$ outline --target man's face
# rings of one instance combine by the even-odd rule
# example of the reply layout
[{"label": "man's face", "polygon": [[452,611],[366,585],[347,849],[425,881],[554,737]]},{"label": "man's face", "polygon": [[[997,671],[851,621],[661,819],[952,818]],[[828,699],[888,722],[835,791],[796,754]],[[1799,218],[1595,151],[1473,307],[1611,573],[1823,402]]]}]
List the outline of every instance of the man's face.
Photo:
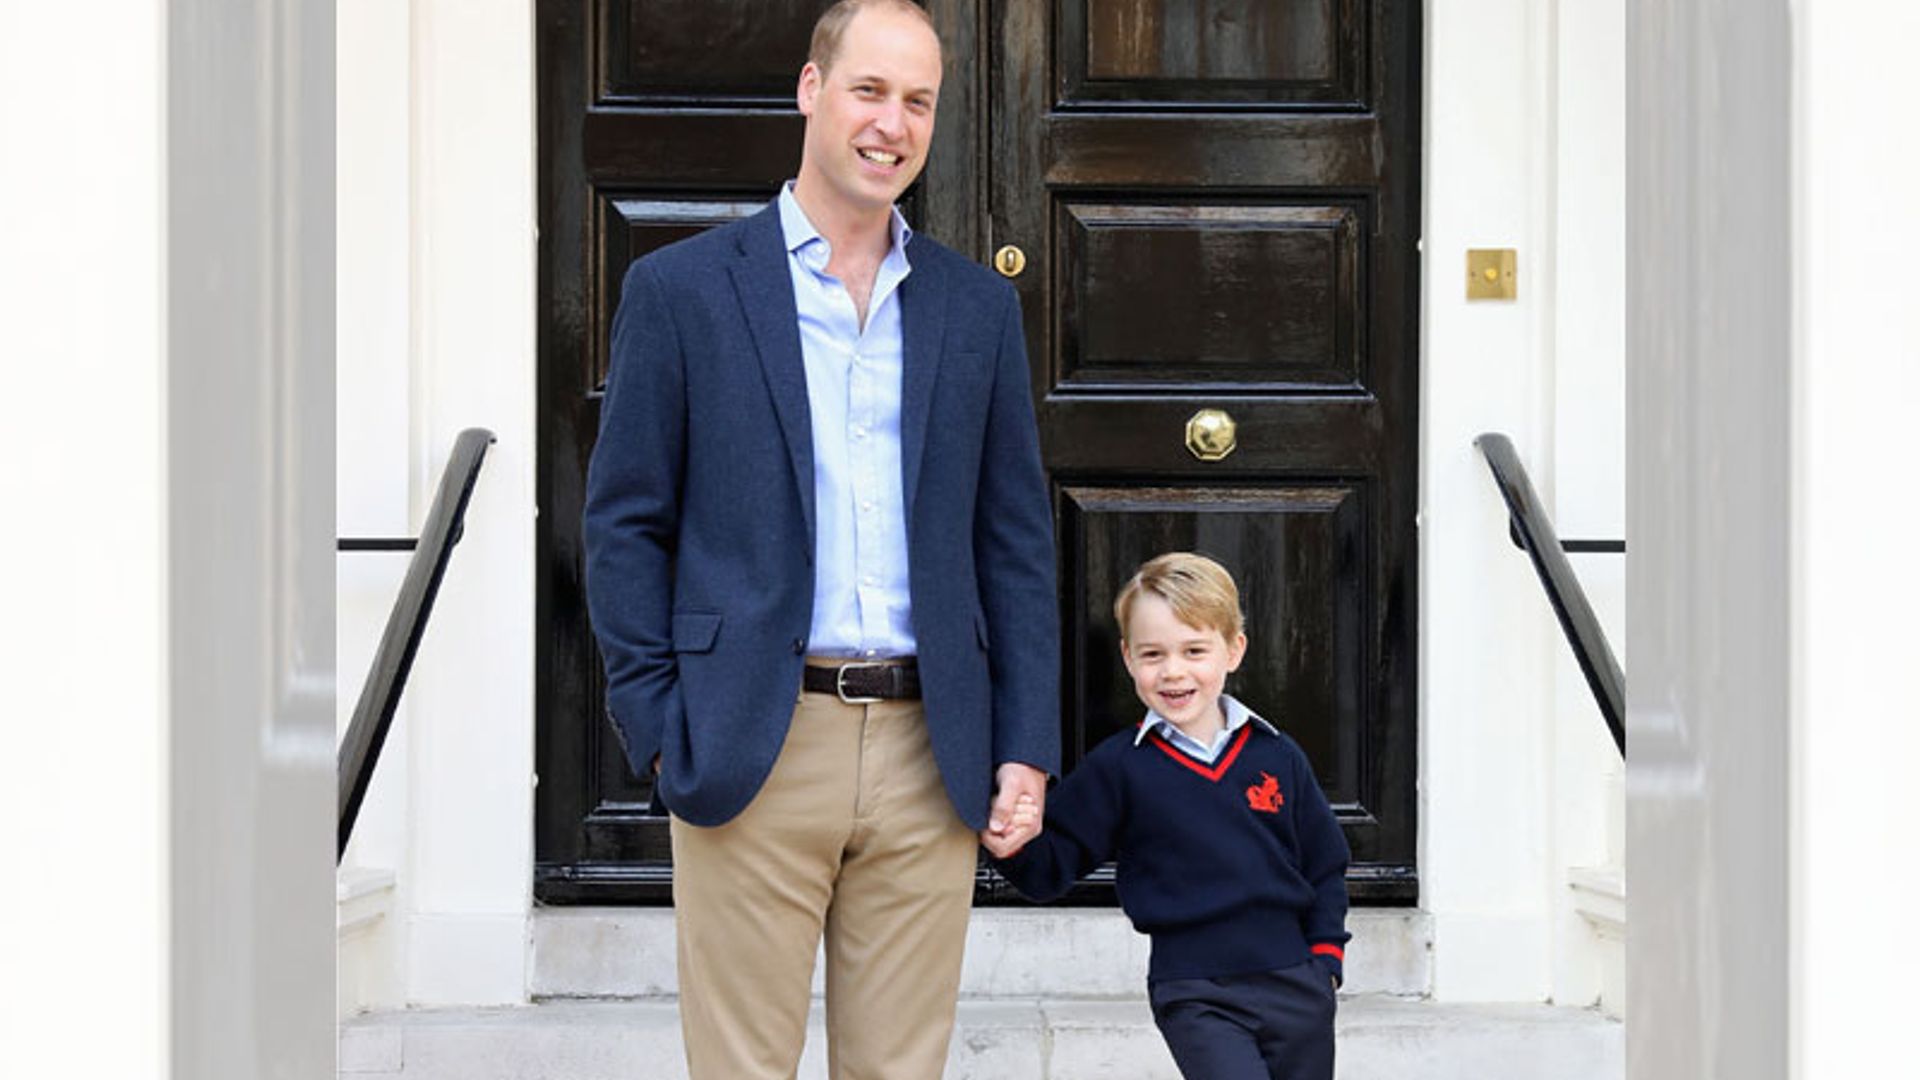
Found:
[{"label": "man's face", "polygon": [[801,73],[797,98],[807,124],[800,173],[801,186],[813,200],[831,203],[822,210],[855,216],[881,212],[893,205],[922,169],[931,141],[941,74],[939,40],[924,23],[910,15],[875,6],[859,12],[845,28],[838,51],[825,71],[810,62]]}]

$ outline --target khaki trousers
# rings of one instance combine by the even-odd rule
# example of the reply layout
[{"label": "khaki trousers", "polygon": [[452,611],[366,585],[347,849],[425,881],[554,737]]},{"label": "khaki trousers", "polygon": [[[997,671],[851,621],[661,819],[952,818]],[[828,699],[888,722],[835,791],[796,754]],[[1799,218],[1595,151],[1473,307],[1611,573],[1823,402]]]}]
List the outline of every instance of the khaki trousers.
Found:
[{"label": "khaki trousers", "polygon": [[978,840],[953,811],[933,758],[920,701],[849,705],[832,695],[809,693],[800,696],[785,744],[766,784],[745,811],[724,825],[707,829],[672,819],[678,974],[683,1033],[692,1080],[785,1080],[795,1076],[804,1043],[813,965],[824,933],[828,1073],[836,1080],[935,1080],[943,1071],[953,1024]]}]

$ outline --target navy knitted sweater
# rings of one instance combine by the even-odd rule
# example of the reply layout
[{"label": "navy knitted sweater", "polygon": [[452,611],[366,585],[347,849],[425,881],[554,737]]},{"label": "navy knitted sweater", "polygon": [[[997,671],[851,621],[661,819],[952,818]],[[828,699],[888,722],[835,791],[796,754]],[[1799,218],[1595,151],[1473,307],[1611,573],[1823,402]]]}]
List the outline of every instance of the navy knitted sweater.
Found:
[{"label": "navy knitted sweater", "polygon": [[1212,766],[1197,760],[1155,733],[1136,746],[1136,731],[1121,732],[1100,743],[1047,798],[1042,833],[1015,855],[994,864],[1021,893],[1038,902],[1055,898],[1108,859],[1116,860],[1118,897],[1136,929],[1153,939],[1148,981],[1253,973],[1318,960],[1338,982],[1343,976],[1349,847],[1305,755],[1294,741],[1250,721],[1237,732]]}]

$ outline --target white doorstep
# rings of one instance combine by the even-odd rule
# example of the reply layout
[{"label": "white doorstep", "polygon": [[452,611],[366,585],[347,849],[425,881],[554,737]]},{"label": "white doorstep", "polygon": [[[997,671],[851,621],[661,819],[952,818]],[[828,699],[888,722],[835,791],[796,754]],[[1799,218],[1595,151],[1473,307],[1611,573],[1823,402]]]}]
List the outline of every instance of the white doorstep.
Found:
[{"label": "white doorstep", "polygon": [[[960,993],[969,998],[1026,998],[1126,999],[1143,997],[1149,945],[1116,908],[977,908],[970,922]],[[537,910],[533,922],[532,994],[536,999],[669,997],[677,993],[672,910],[664,908],[547,908]],[[1347,924],[1354,940],[1346,947],[1346,992],[1422,996],[1431,990],[1432,929],[1430,916],[1414,909],[1370,909],[1352,911]],[[816,962],[814,994],[821,994],[822,966]]]},{"label": "white doorstep", "polygon": [[[369,1014],[344,1022],[340,1032],[340,1080],[686,1080],[675,1004],[670,1000],[607,1002],[566,1001],[511,1008],[401,1011]],[[1538,1080],[1619,1080],[1624,1074],[1624,1027],[1596,1012],[1536,1005],[1445,1005],[1378,995],[1343,997],[1337,1022],[1337,1080]],[[1142,1001],[999,1001],[962,1001],[944,1080],[1180,1080]],[[826,1076],[821,1013],[816,1003],[799,1077],[820,1080]]]}]

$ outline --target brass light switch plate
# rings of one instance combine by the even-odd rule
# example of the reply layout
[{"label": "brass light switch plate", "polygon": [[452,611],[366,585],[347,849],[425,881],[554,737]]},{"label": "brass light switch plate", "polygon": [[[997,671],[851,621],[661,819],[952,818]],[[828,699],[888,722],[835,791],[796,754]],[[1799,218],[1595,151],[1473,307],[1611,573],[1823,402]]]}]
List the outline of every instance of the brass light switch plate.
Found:
[{"label": "brass light switch plate", "polygon": [[1467,254],[1467,287],[1466,296],[1468,300],[1513,299],[1517,297],[1516,249],[1468,249]]}]

